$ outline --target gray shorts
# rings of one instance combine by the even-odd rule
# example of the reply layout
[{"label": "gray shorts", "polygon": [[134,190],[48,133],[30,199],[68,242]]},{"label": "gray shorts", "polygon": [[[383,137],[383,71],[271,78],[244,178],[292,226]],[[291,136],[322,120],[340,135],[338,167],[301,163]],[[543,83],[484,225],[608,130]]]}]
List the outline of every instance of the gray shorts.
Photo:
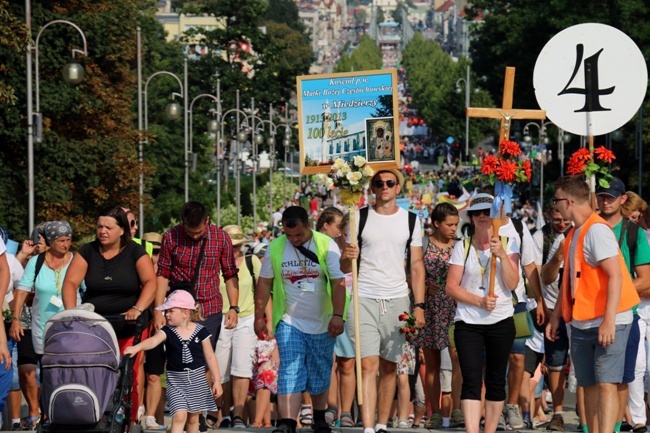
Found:
[{"label": "gray shorts", "polygon": [[598,327],[582,330],[571,326],[571,359],[574,366],[578,386],[588,387],[601,383],[621,383],[623,379],[627,341],[632,324],[616,325],[615,338],[614,343],[604,349],[598,342]]},{"label": "gray shorts", "polygon": [[[406,296],[401,298],[383,299],[359,298],[359,312],[361,357],[378,356],[388,361],[398,363],[402,358],[402,347],[406,340],[404,335],[399,332],[403,322],[398,319],[399,315],[405,312],[410,312],[410,298]],[[354,307],[352,302],[348,309],[348,316],[346,324],[348,335],[354,344],[356,337],[354,331]]]}]

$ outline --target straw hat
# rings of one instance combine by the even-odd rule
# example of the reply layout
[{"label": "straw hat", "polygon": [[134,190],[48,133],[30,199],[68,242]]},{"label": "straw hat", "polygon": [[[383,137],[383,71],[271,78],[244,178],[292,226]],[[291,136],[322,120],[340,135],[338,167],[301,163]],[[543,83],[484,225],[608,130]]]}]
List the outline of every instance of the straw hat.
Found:
[{"label": "straw hat", "polygon": [[234,225],[229,225],[224,227],[223,226],[223,230],[230,236],[233,247],[234,246],[242,245],[250,241],[244,234],[240,226]]},{"label": "straw hat", "polygon": [[398,183],[399,183],[400,187],[403,187],[404,183],[405,180],[403,175],[400,170],[396,169],[381,169],[374,174],[372,180],[379,174],[383,172],[388,172],[393,174],[396,178]]}]

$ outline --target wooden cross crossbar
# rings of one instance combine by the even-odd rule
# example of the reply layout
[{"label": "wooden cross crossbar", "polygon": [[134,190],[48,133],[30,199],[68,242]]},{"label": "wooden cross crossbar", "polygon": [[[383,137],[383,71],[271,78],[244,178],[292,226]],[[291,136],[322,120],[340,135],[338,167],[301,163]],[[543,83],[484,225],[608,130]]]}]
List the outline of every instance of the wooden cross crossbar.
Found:
[{"label": "wooden cross crossbar", "polygon": [[466,116],[474,118],[484,118],[501,119],[499,138],[499,143],[505,139],[509,139],[510,132],[511,120],[516,119],[523,119],[544,120],[546,117],[546,110],[518,109],[512,109],[513,99],[515,67],[506,67],[502,104],[502,108],[483,108],[467,107],[466,112]]}]

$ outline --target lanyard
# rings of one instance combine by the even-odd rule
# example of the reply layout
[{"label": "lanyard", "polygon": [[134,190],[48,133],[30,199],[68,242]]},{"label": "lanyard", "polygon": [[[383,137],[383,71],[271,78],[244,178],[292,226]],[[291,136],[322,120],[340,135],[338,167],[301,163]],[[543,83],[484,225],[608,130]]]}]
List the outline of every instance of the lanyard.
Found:
[{"label": "lanyard", "polygon": [[491,259],[491,255],[489,256],[487,261],[485,267],[482,265],[480,255],[479,255],[477,247],[473,244],[472,245],[474,248],[475,253],[479,266],[481,273],[481,285],[480,289],[485,290],[484,286],[483,286],[485,274],[486,274]]}]

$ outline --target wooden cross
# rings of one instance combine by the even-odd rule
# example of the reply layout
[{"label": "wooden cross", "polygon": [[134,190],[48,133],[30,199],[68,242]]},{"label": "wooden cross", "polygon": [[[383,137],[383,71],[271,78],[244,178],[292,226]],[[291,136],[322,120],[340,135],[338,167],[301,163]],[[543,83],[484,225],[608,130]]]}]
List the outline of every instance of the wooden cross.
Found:
[{"label": "wooden cross", "polygon": [[502,104],[502,108],[481,108],[467,107],[466,114],[468,117],[479,118],[484,118],[501,119],[499,138],[499,143],[503,140],[509,139],[510,133],[511,120],[516,119],[530,119],[543,120],[547,117],[545,110],[515,109],[512,108],[513,102],[513,96],[515,69],[514,67],[506,67]]}]

